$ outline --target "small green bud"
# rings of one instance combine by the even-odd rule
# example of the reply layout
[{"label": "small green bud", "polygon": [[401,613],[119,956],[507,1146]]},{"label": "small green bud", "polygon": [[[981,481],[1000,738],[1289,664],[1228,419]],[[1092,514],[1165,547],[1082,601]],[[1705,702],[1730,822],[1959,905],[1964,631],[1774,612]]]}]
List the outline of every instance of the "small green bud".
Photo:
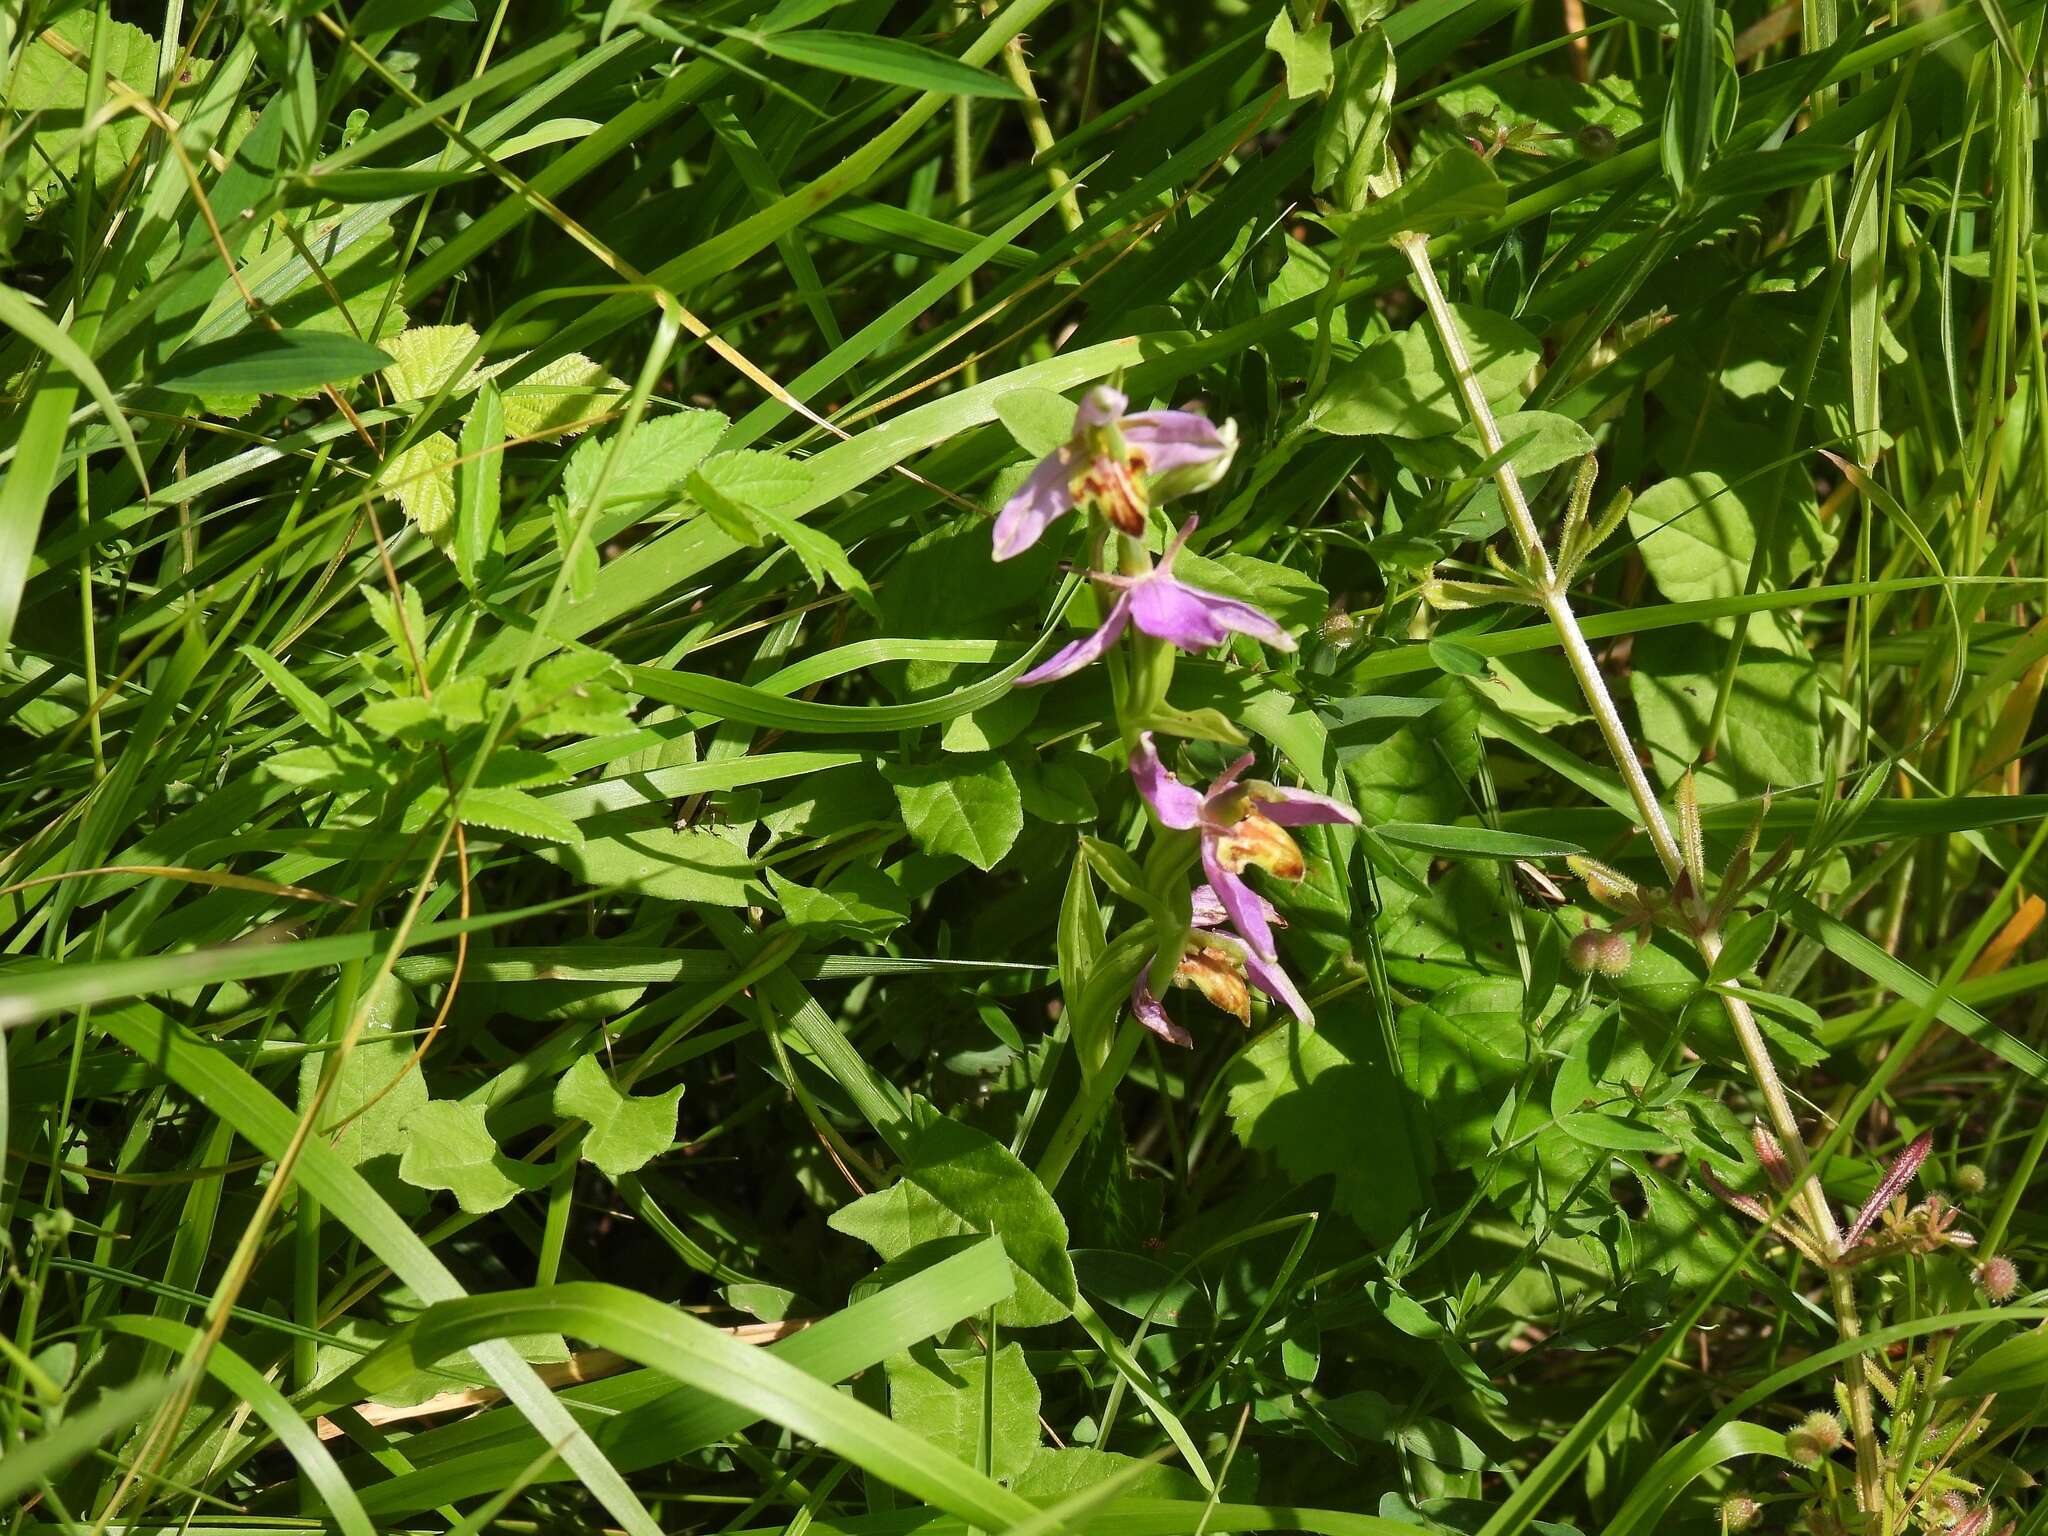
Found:
[{"label": "small green bud", "polygon": [[1962,1165],[1957,1169],[1954,1183],[1957,1193],[1964,1196],[1975,1196],[1983,1193],[1987,1185],[1987,1177],[1981,1166],[1972,1163]]}]

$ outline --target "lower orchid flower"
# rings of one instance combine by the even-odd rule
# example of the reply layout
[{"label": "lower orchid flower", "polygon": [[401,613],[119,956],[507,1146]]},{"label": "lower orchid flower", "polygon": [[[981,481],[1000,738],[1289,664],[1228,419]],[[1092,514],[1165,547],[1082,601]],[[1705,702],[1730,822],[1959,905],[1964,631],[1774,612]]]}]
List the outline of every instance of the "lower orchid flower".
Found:
[{"label": "lower orchid flower", "polygon": [[1126,415],[1127,396],[1108,385],[1091,388],[1080,403],[1071,438],[1039,462],[1021,488],[1005,504],[993,529],[994,559],[1003,562],[1032,547],[1052,521],[1078,507],[1095,506],[1111,524],[1128,535],[1142,534],[1148,506],[1208,488],[1226,473],[1236,448],[1236,426],[1227,420],[1220,428],[1199,411],[1170,409]]},{"label": "lower orchid flower", "polygon": [[1063,678],[1102,656],[1129,625],[1190,653],[1220,646],[1232,632],[1245,633],[1280,650],[1293,651],[1297,644],[1279,624],[1255,606],[1184,584],[1172,575],[1173,563],[1199,520],[1191,517],[1180,529],[1155,567],[1135,577],[1096,571],[1092,579],[1119,592],[1095,632],[1061,649],[1052,658],[1016,680],[1024,686]]},{"label": "lower orchid flower", "polygon": [[1239,782],[1254,756],[1243,755],[1202,793],[1181,783],[1159,757],[1150,732],[1143,732],[1129,765],[1138,789],[1164,827],[1199,831],[1201,862],[1215,898],[1250,951],[1267,962],[1277,957],[1266,903],[1240,876],[1247,865],[1257,864],[1278,878],[1296,882],[1305,875],[1305,859],[1285,827],[1317,824],[1358,824],[1358,812],[1330,797],[1253,780]]},{"label": "lower orchid flower", "polygon": [[[1293,982],[1278,965],[1253,953],[1234,933],[1220,931],[1228,914],[1211,885],[1196,887],[1191,898],[1191,922],[1174,975],[1174,985],[1193,985],[1216,1007],[1250,1024],[1249,984],[1285,1006],[1304,1027],[1314,1027],[1314,1016]],[[1134,1015],[1147,1028],[1172,1043],[1192,1047],[1192,1035],[1169,1017],[1160,999],[1151,990],[1150,963],[1134,982],[1131,996]],[[1268,922],[1283,922],[1274,908],[1253,893]]]}]

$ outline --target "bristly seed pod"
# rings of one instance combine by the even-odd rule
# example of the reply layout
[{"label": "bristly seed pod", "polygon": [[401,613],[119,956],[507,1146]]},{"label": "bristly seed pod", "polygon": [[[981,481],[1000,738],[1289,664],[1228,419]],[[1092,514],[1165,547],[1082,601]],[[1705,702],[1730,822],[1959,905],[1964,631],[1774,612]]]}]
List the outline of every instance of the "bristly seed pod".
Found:
[{"label": "bristly seed pod", "polygon": [[1579,974],[1591,974],[1599,969],[1602,944],[1605,934],[1589,926],[1572,937],[1566,952],[1567,963]]},{"label": "bristly seed pod", "polygon": [[1635,947],[1627,933],[1610,931],[1599,937],[1598,950],[1594,963],[1595,969],[1602,975],[1612,979],[1627,973],[1634,958]]},{"label": "bristly seed pod", "polygon": [[1814,1465],[1840,1448],[1845,1438],[1840,1419],[1831,1412],[1816,1410],[1786,1435],[1786,1451],[1794,1461],[1805,1466]]},{"label": "bristly seed pod", "polygon": [[1954,1186],[1959,1195],[1970,1197],[1982,1194],[1987,1186],[1987,1177],[1981,1166],[1974,1164],[1964,1164],[1957,1169],[1955,1177]]},{"label": "bristly seed pod", "polygon": [[1976,1274],[1977,1285],[1987,1298],[1995,1304],[2009,1300],[2019,1289],[2019,1277],[2017,1269],[2011,1260],[2003,1256],[1991,1256],[1979,1265]]},{"label": "bristly seed pod", "polygon": [[1762,1508],[1758,1501],[1745,1494],[1733,1494],[1724,1499],[1720,1507],[1720,1517],[1724,1531],[1735,1533],[1745,1532],[1755,1527],[1762,1517]]}]

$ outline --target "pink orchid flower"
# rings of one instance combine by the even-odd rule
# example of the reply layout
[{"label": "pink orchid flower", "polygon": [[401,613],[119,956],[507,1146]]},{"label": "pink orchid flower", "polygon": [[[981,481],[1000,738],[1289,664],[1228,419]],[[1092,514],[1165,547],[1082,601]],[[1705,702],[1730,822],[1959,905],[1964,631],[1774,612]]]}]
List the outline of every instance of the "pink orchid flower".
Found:
[{"label": "pink orchid flower", "polygon": [[994,559],[1005,561],[1032,547],[1051,523],[1075,508],[1093,506],[1124,534],[1142,534],[1148,506],[1209,488],[1225,474],[1236,448],[1236,424],[1226,421],[1220,428],[1198,410],[1172,409],[1126,415],[1127,397],[1112,387],[1098,384],[1081,400],[1071,439],[1043,459],[1000,512],[994,530]]},{"label": "pink orchid flower", "polygon": [[1097,572],[1092,579],[1119,592],[1096,630],[1061,649],[1045,662],[1017,680],[1020,685],[1032,685],[1066,677],[1102,656],[1129,625],[1135,624],[1140,632],[1167,641],[1183,651],[1198,652],[1222,644],[1232,632],[1243,633],[1283,651],[1293,651],[1297,644],[1279,624],[1256,607],[1185,584],[1172,575],[1173,563],[1199,520],[1191,516],[1169,544],[1157,566],[1137,577]]},{"label": "pink orchid flower", "polygon": [[1240,876],[1253,863],[1279,878],[1297,882],[1305,874],[1305,860],[1285,827],[1318,824],[1359,824],[1358,812],[1330,797],[1253,780],[1240,783],[1240,777],[1253,761],[1253,754],[1243,755],[1202,793],[1182,784],[1158,756],[1151,732],[1144,732],[1129,764],[1137,787],[1163,826],[1200,832],[1200,859],[1216,900],[1253,955],[1270,962],[1277,957],[1267,905]]},{"label": "pink orchid flower", "polygon": [[[1214,1006],[1250,1024],[1248,983],[1288,1008],[1304,1027],[1314,1027],[1313,1015],[1297,988],[1278,964],[1259,958],[1234,933],[1218,932],[1226,922],[1227,912],[1211,885],[1201,885],[1191,895],[1192,921],[1175,974],[1174,984],[1195,986]],[[1133,1012],[1140,1023],[1171,1043],[1191,1048],[1194,1040],[1187,1030],[1172,1020],[1149,986],[1150,964],[1134,981],[1131,997]],[[1254,893],[1268,923],[1284,923],[1277,910]]]}]

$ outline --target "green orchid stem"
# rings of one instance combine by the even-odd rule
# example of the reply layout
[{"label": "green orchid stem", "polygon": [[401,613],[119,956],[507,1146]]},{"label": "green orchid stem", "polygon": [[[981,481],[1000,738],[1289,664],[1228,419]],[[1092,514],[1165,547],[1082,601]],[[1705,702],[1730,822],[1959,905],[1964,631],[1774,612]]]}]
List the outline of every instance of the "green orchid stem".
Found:
[{"label": "green orchid stem", "polygon": [[1145,866],[1147,889],[1154,906],[1153,924],[1159,940],[1148,974],[1148,985],[1154,996],[1163,998],[1171,984],[1191,930],[1191,891],[1188,874],[1199,854],[1199,838],[1194,832],[1160,828],[1147,855]]},{"label": "green orchid stem", "polygon": [[[1501,456],[1504,445],[1494,414],[1433,268],[1425,235],[1407,232],[1395,240],[1410,266],[1457,383],[1463,405],[1487,456],[1501,459],[1493,477],[1528,580],[1559,637],[1565,655],[1669,881],[1675,888],[1684,869],[1684,857],[1555,569],[1511,460]],[[1835,1257],[1843,1251],[1840,1228],[1819,1179],[1812,1175],[1798,1122],[1761,1031],[1746,1001],[1730,989],[1717,989],[1772,1126],[1789,1162],[1799,1202],[1824,1252]],[[1842,1380],[1849,1399],[1856,1454],[1858,1503],[1867,1512],[1884,1508],[1871,1389],[1859,1364],[1844,1370]],[[1852,1277],[1846,1269],[1830,1269],[1828,1279],[1838,1330],[1845,1341],[1861,1337],[1863,1329]],[[1702,927],[1695,936],[1698,950],[1710,971],[1724,944],[1718,927]]]}]

